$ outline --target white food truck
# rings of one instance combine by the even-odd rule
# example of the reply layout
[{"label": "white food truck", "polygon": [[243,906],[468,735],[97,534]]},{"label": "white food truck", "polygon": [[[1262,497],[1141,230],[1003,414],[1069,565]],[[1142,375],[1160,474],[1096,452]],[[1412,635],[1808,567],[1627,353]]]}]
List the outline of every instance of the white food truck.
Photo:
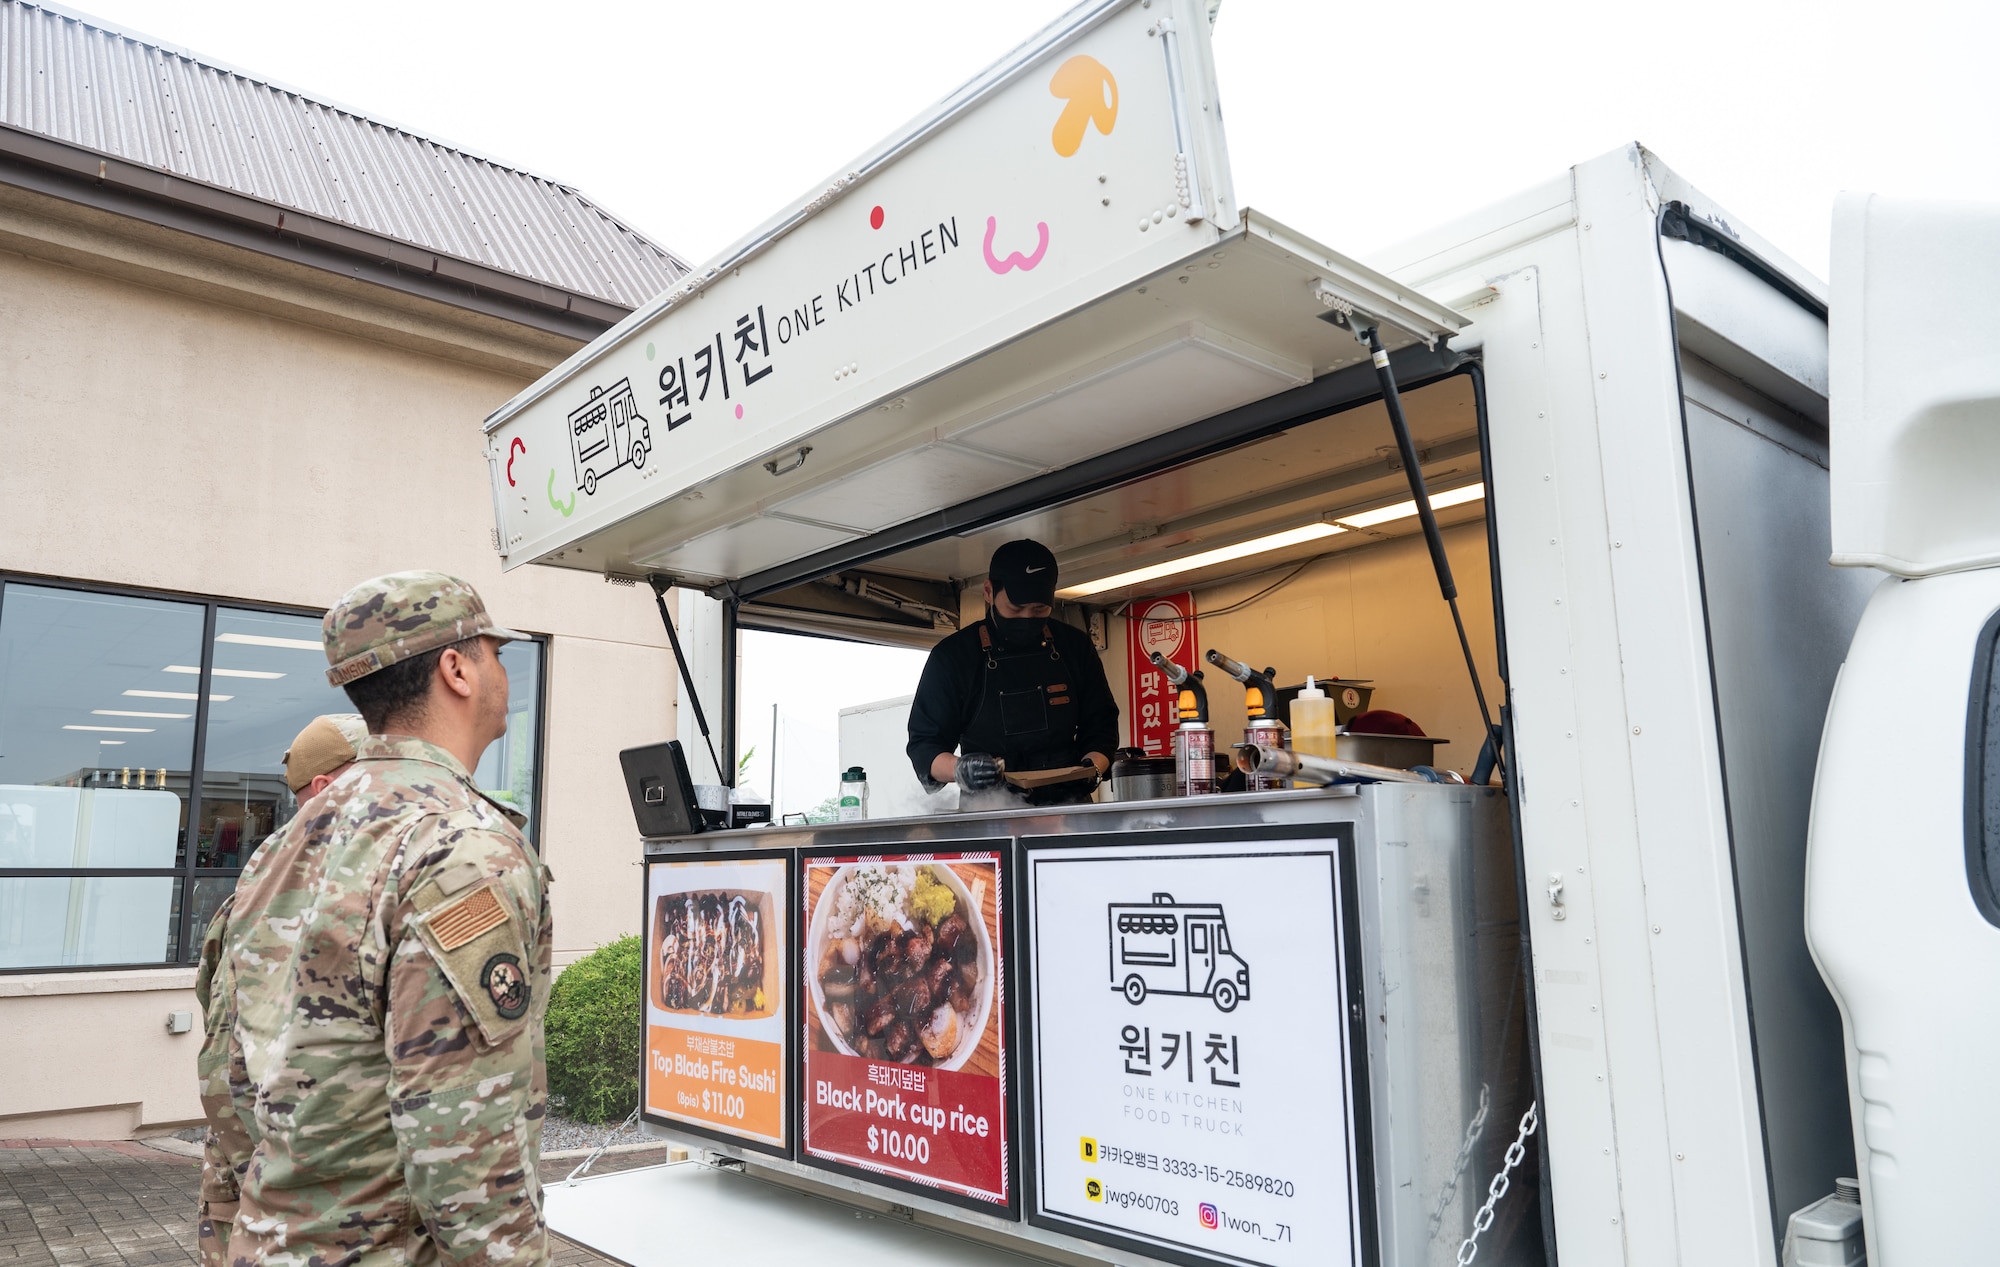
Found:
[{"label": "white food truck", "polygon": [[[791,915],[762,921],[760,1012],[717,1016],[647,1004],[646,1128],[694,1149],[690,1162],[552,1187],[551,1225],[630,1264],[864,1256],[872,1262],[1759,1264],[1856,1261],[1906,1265],[1985,1261],[2000,1044],[2000,372],[1992,355],[2000,212],[1849,198],[1837,211],[1832,292],[1640,146],[1609,153],[1362,265],[1243,205],[1233,186],[1200,0],[1089,0],[559,367],[486,423],[503,563],[568,567],[680,594],[688,687],[720,721],[720,770],[734,768],[733,640],[747,628],[927,646],[978,618],[981,575],[997,543],[1032,535],[1060,560],[1059,616],[1091,631],[1129,720],[1143,673],[1128,641],[1134,604],[1184,592],[1189,636],[1295,681],[1358,679],[1442,746],[1431,773],[1251,792],[646,837],[647,895],[749,894]],[[1103,976],[1105,923],[1190,908],[1133,899],[1174,892],[1230,914],[1228,953],[1257,989],[1113,994]],[[572,442],[577,411],[629,384],[652,451],[590,468]],[[1207,693],[1225,755],[1244,706],[1216,674]],[[755,1087],[714,1113],[680,1068]]]}]

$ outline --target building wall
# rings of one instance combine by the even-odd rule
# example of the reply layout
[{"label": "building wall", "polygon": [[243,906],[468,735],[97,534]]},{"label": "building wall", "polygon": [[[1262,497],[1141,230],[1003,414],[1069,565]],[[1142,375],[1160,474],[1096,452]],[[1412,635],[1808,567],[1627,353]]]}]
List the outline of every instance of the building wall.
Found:
[{"label": "building wall", "polygon": [[[0,569],[318,609],[367,576],[408,568],[440,568],[474,582],[501,623],[549,636],[540,843],[552,872],[557,964],[637,928],[636,837],[615,761],[618,749],[674,734],[675,674],[650,594],[574,572],[529,567],[502,576],[489,537],[492,515],[480,421],[576,345],[549,335],[8,189],[0,203]],[[189,968],[136,973],[70,972],[0,978],[0,1136],[119,1137],[198,1121],[193,1068],[199,1033],[168,1037],[165,1013],[194,1008]]]}]

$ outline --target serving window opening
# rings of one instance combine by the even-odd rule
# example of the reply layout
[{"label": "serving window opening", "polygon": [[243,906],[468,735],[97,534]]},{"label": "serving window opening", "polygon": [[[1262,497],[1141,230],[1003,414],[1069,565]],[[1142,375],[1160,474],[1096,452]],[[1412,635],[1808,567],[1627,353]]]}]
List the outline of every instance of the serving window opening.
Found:
[{"label": "serving window opening", "polygon": [[[1121,753],[1158,759],[1169,755],[1179,699],[1151,655],[1201,673],[1216,753],[1226,761],[1260,711],[1285,720],[1308,679],[1332,697],[1341,728],[1402,741],[1365,746],[1368,763],[1428,766],[1469,781],[1476,775],[1486,733],[1448,608],[1442,598],[1386,411],[1378,399],[1298,422],[1203,459],[1137,476],[1108,490],[912,547],[744,604],[744,626],[821,634],[821,638],[745,634],[744,681],[845,682],[838,753],[813,756],[830,782],[851,765],[867,770],[873,818],[953,809],[955,792],[924,793],[901,751],[907,704],[925,649],[986,615],[981,588],[994,548],[1024,536],[1050,546],[1060,565],[1055,617],[1089,632],[1119,707]],[[1477,399],[1472,378],[1459,372],[1408,390],[1402,400],[1453,574],[1474,659],[1490,700],[1501,698]],[[908,649],[904,674],[877,687],[835,664],[851,654],[827,638],[854,639]],[[738,716],[742,744],[768,743],[770,703],[743,698]],[[1208,657],[1210,653],[1253,674],[1245,685]],[[1258,711],[1265,669],[1273,697]]]}]

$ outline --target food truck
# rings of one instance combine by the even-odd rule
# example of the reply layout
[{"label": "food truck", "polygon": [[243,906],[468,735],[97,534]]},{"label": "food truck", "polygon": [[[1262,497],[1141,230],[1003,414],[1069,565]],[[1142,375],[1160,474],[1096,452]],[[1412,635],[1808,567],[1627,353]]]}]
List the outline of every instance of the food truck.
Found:
[{"label": "food truck", "polygon": [[[683,666],[724,720],[717,770],[734,769],[729,666],[738,629],[777,629],[925,646],[977,616],[981,573],[998,542],[1032,535],[1061,560],[1058,617],[1091,631],[1130,723],[1162,645],[1192,670],[1199,644],[1278,667],[1274,682],[1369,682],[1373,705],[1421,722],[1428,772],[1330,759],[1269,790],[655,835],[639,842],[648,937],[642,1120],[689,1161],[550,1189],[551,1226],[629,1264],[863,1254],[871,1261],[1355,1264],[1854,1262],[1863,1234],[1878,1261],[1967,1261],[1988,1164],[1964,1144],[2000,1124],[1979,1065],[1995,1049],[1991,1008],[1963,1008],[1945,1048],[1910,1027],[1920,956],[1946,949],[1982,984],[1997,980],[1995,929],[1966,891],[1973,860],[1999,874],[2000,806],[2000,740],[1965,740],[1967,665],[1991,667],[1999,553],[1991,415],[1990,304],[1918,296],[1994,280],[1989,224],[1842,207],[1843,302],[1891,305],[1828,343],[1829,291],[1649,152],[1629,145],[1362,264],[1241,203],[1232,184],[1204,5],[1196,0],[1088,0],[547,375],[486,423],[502,563],[562,567],[704,596],[715,662]],[[602,469],[584,498],[555,495],[575,464],[572,418],[614,382],[663,420],[651,458]],[[1870,704],[1915,691],[1942,810],[1906,817],[1865,727]],[[1196,951],[1147,919],[1206,930],[1214,975],[1127,987],[1117,957]],[[1220,753],[1249,710],[1219,674],[1207,686]],[[1870,258],[1957,269],[1897,288],[1867,273]],[[1346,127],[1366,139],[1365,116],[1328,112],[1330,182]],[[1892,948],[1876,930],[1883,911],[1926,932]],[[1903,851],[1887,877],[1868,849],[1888,837]],[[1927,639],[1921,666],[1898,657],[1897,637]]]},{"label": "food truck", "polygon": [[1137,1008],[1151,994],[1184,995],[1210,999],[1219,1011],[1229,1012],[1250,995],[1250,967],[1231,950],[1225,910],[1218,904],[1180,904],[1168,893],[1154,893],[1148,905],[1118,904],[1109,907],[1110,985]]}]

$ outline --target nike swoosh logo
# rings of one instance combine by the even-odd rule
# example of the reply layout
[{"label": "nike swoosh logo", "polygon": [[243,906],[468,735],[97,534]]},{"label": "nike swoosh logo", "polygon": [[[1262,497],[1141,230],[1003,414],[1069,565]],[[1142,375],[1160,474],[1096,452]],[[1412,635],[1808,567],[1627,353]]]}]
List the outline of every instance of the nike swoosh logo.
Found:
[{"label": "nike swoosh logo", "polygon": [[1047,569],[1034,567],[1024,568],[1024,574],[1032,575]]}]

